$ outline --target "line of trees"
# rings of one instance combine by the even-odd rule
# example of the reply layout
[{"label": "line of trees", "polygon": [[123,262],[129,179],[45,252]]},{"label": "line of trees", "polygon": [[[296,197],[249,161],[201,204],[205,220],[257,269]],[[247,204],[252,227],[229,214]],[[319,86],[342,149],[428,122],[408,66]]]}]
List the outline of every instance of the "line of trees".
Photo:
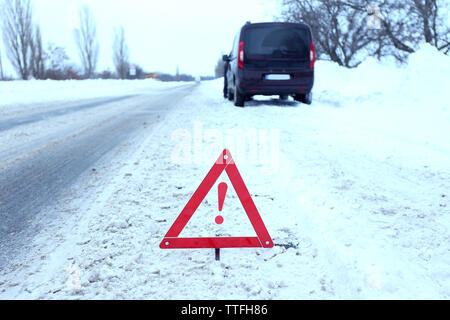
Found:
[{"label": "line of trees", "polygon": [[[44,48],[41,31],[39,24],[35,21],[33,7],[31,0],[5,0],[0,3],[1,19],[1,27],[6,56],[19,77],[24,80],[33,79],[54,79],[54,80],[99,78],[117,78],[124,79],[129,78],[129,48],[126,40],[124,26],[114,27],[113,34],[113,53],[112,57],[115,68],[115,74],[109,71],[105,71],[100,74],[96,73],[99,56],[99,45],[96,22],[92,13],[87,4],[80,10],[78,19],[79,27],[74,30],[74,39],[81,62],[81,69],[71,62],[64,48],[51,43]],[[5,80],[2,56],[0,51],[0,80]],[[139,76],[145,77],[142,67],[136,66],[140,72]]]},{"label": "line of trees", "polygon": [[340,65],[347,67],[355,67],[361,63],[366,56],[373,56],[379,59],[391,55],[401,62],[406,61],[408,55],[416,51],[421,43],[428,43],[447,55],[450,50],[450,32],[448,20],[449,4],[448,0],[380,0],[376,1],[370,0],[281,0],[283,8],[282,20],[290,22],[302,21],[310,25],[315,39],[318,56],[336,62]]}]

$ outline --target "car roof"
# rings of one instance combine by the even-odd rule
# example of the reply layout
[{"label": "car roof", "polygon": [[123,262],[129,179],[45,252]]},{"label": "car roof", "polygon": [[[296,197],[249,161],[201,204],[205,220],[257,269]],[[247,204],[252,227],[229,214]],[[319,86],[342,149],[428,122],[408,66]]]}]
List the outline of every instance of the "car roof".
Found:
[{"label": "car roof", "polygon": [[310,29],[310,26],[304,23],[300,22],[261,22],[257,23],[249,23],[245,24],[242,28],[243,29],[250,27],[256,26],[260,26],[279,25],[289,25],[305,27],[305,28]]}]

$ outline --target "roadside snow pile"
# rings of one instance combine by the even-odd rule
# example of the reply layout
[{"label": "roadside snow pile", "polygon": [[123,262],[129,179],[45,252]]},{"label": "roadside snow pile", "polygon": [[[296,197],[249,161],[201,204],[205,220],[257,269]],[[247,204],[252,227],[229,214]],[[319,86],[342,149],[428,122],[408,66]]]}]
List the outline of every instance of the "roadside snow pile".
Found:
[{"label": "roadside snow pile", "polygon": [[12,81],[4,81],[0,82],[0,112],[3,107],[13,104],[44,103],[49,102],[75,100],[114,96],[119,96],[131,94],[148,93],[154,88],[173,87],[181,84],[178,82],[163,82],[152,79],[144,80],[87,80],[79,81],[75,80],[59,81],[48,80]]},{"label": "roadside snow pile", "polygon": [[[448,76],[450,72],[450,58],[428,44],[424,44],[416,53],[410,55],[407,65],[398,66],[393,63],[382,63],[370,58],[355,69],[347,69],[326,61],[318,61],[316,71],[316,84],[314,90],[315,106],[328,105],[341,109],[333,113],[336,117],[335,121],[351,122],[351,125],[384,132],[385,136],[395,136],[411,143],[426,145],[442,152],[450,152],[449,130],[450,122],[450,94]],[[406,150],[399,150],[398,154],[406,154]],[[441,162],[445,165],[445,160],[441,158]]]},{"label": "roadside snow pile", "polygon": [[425,44],[417,52],[410,55],[407,65],[399,67],[392,62],[381,63],[373,58],[368,59],[355,69],[348,69],[327,61],[318,61],[316,69],[316,85],[314,90],[317,98],[328,101],[338,106],[347,106],[352,103],[368,103],[380,108],[384,106],[391,108],[409,108],[417,106],[428,110],[432,109],[444,111],[449,111],[450,92],[448,79],[450,72],[450,58],[446,56],[430,45]]}]

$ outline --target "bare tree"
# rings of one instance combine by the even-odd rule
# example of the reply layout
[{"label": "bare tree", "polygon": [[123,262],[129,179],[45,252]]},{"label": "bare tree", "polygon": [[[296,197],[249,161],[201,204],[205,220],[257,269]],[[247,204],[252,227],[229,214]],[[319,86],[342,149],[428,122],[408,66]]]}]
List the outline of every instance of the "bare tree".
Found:
[{"label": "bare tree", "polygon": [[32,74],[35,79],[44,79],[45,73],[45,53],[43,49],[43,45],[40,27],[36,25],[31,43],[32,59]]},{"label": "bare tree", "polygon": [[79,15],[80,23],[80,28],[75,30],[74,33],[76,44],[77,45],[82,64],[85,72],[85,76],[89,78],[93,78],[96,68],[98,60],[99,50],[99,46],[97,36],[96,22],[91,11],[86,4],[80,11],[80,17]]},{"label": "bare tree", "polygon": [[32,53],[31,46],[33,35],[33,12],[30,0],[6,0],[4,3],[2,13],[2,22],[3,38],[6,49],[6,53],[12,65],[20,77],[25,80],[30,76],[32,69]]},{"label": "bare tree", "polygon": [[45,79],[60,80],[67,80],[74,79],[78,80],[82,78],[82,75],[78,69],[73,63],[68,56],[64,47],[58,46],[53,43],[49,43],[46,52],[46,62]]},{"label": "bare tree", "polygon": [[129,63],[129,49],[125,37],[125,31],[123,25],[118,29],[114,28],[113,49],[113,59],[115,67],[117,74],[120,79],[126,79],[128,75]]},{"label": "bare tree", "polygon": [[450,49],[450,29],[448,21],[449,17],[440,13],[442,11],[446,11],[450,10],[448,2],[441,0],[410,0],[413,11],[416,16],[416,19],[422,27],[422,35],[425,41],[436,47],[437,49],[442,51],[447,54]]},{"label": "bare tree", "polygon": [[[407,0],[403,1],[391,0],[383,0],[376,4],[380,9],[380,14],[378,17],[381,23],[381,28],[378,34],[378,41],[384,41],[389,55],[394,55],[399,61],[404,61],[409,54],[415,52],[420,43],[425,42],[434,46],[447,55],[450,49],[450,31],[448,23],[448,16],[444,16],[449,9],[449,3],[445,0]],[[336,0],[343,5],[355,10],[362,12],[366,11],[372,4],[372,0]]]},{"label": "bare tree", "polygon": [[[383,0],[376,3],[376,7],[380,10],[377,14],[381,27],[377,30],[368,31],[374,34],[375,41],[379,44],[375,56],[379,58],[383,56],[392,55],[398,60],[402,62],[406,60],[407,56],[415,51],[412,44],[417,42],[418,31],[411,31],[417,29],[416,22],[411,19],[413,12],[413,8],[409,5],[411,0],[402,1],[390,0]],[[336,0],[342,5],[354,11],[365,12],[369,15],[373,14],[369,8],[374,7],[371,0]]]},{"label": "bare tree", "polygon": [[335,0],[283,0],[284,7],[283,16],[284,20],[291,22],[304,22],[311,26],[318,56],[323,55],[343,66],[350,67],[354,67],[360,64],[362,55],[372,54],[376,51],[376,47],[372,44],[373,38],[366,33],[367,28],[365,20],[367,13],[356,10],[352,10],[348,7]]},{"label": "bare tree", "polygon": [[2,53],[0,50],[0,80],[4,80],[3,64],[2,61]]},{"label": "bare tree", "polygon": [[[379,59],[384,56],[393,56],[400,61],[405,61],[408,55],[416,51],[420,43],[427,42],[448,55],[450,48],[450,32],[448,24],[448,17],[443,15],[449,10],[449,4],[447,0],[380,0],[375,2],[371,0],[282,0],[284,5],[283,18],[288,21],[303,21],[311,26],[317,45],[318,55],[322,54],[341,65],[352,67],[358,65],[364,55],[372,55]],[[368,23],[370,19],[377,19],[379,26],[372,29]]]}]

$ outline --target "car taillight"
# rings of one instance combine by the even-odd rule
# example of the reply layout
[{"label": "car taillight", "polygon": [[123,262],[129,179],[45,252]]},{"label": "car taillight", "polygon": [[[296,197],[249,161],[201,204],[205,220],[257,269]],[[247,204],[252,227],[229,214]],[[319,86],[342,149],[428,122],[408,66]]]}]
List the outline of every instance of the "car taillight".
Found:
[{"label": "car taillight", "polygon": [[311,40],[310,45],[310,68],[312,69],[314,68],[316,56],[315,55],[315,46],[313,42]]},{"label": "car taillight", "polygon": [[244,43],[242,40],[239,44],[238,55],[238,67],[241,69],[245,68],[244,67]]}]

